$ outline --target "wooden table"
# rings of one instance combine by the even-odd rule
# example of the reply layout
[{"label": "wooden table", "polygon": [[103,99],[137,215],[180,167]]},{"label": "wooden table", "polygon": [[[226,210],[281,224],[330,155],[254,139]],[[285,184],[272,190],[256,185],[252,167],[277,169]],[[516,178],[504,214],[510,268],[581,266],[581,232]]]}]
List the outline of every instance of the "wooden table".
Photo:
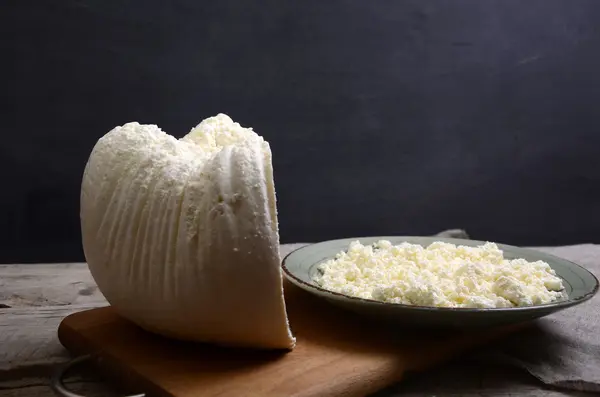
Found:
[{"label": "wooden table", "polygon": [[[86,264],[82,263],[63,264],[40,264],[0,265],[0,397],[48,397],[54,395],[50,389],[48,379],[58,364],[68,361],[70,357],[57,340],[56,331],[59,323],[68,314],[90,308],[108,305],[91,276]],[[380,396],[422,396],[426,395],[479,396],[485,395],[502,396],[514,395],[541,396],[574,396],[579,394],[545,390],[543,386],[527,374],[512,368],[494,366],[484,367],[462,362],[428,375],[426,379],[415,378],[392,390],[382,392]],[[111,386],[90,368],[84,368],[68,378],[66,383],[73,391],[90,396],[108,397],[121,395],[120,391]],[[539,249],[569,258],[568,252],[576,247],[539,248]],[[283,255],[304,244],[282,245]],[[600,258],[600,246],[595,246],[595,250]],[[425,393],[425,387],[430,394]]]}]

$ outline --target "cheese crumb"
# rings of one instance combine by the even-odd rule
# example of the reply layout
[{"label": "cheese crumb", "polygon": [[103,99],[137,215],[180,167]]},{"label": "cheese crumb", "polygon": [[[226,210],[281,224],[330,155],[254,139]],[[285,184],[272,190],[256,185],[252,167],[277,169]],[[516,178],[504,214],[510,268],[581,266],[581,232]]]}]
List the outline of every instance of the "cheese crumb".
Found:
[{"label": "cheese crumb", "polygon": [[565,299],[566,295],[562,281],[548,264],[542,261],[529,262],[524,259],[504,259],[503,252],[496,244],[488,242],[476,247],[458,245],[442,242],[435,242],[426,247],[405,242],[395,246],[388,240],[381,240],[371,245],[363,245],[358,240],[350,243],[348,250],[338,253],[334,258],[320,264],[318,273],[313,279],[321,288],[351,296],[391,303],[422,306],[460,308],[504,308],[545,304]]}]

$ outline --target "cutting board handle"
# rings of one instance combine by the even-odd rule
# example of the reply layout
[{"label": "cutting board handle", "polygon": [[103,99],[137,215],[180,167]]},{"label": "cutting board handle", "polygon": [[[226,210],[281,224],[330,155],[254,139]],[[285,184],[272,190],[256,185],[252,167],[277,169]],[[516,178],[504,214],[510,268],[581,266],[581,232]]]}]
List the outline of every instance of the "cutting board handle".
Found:
[{"label": "cutting board handle", "polygon": [[[86,396],[74,393],[68,390],[63,383],[63,379],[68,371],[74,366],[84,362],[90,361],[95,358],[93,355],[82,355],[75,358],[63,365],[58,368],[53,375],[51,379],[51,388],[56,395],[63,397],[86,397]],[[126,396],[124,397],[145,397],[144,393],[138,394]]]}]

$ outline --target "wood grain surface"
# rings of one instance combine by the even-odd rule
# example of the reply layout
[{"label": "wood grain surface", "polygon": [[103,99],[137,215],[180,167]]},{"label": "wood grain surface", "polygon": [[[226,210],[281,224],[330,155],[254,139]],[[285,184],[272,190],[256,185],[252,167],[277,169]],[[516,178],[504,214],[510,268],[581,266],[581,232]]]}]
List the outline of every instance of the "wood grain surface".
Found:
[{"label": "wood grain surface", "polygon": [[107,370],[125,382],[130,389],[163,397],[230,396],[276,397],[281,396],[314,397],[361,396],[378,391],[402,379],[406,374],[427,369],[468,349],[491,341],[517,329],[513,326],[475,332],[404,332],[396,327],[386,327],[379,323],[369,321],[331,306],[286,281],[285,296],[291,326],[297,338],[297,344],[293,351],[260,351],[244,349],[227,349],[211,346],[174,341],[153,335],[119,317],[110,306],[73,314],[64,320],[59,329],[59,338],[64,346],[78,354],[99,354]]},{"label": "wood grain surface", "polygon": [[[28,264],[0,265],[0,397],[54,397],[48,385],[48,377],[55,369],[56,363],[63,363],[71,357],[58,341],[57,332],[60,321],[69,314],[108,304],[98,290],[85,263],[63,264]],[[520,396],[539,397],[586,396],[590,394],[549,389],[525,372],[514,368],[491,363],[472,362],[466,357],[448,365],[413,378],[377,393],[373,396],[385,397],[459,396],[470,397],[492,396],[497,397]],[[122,395],[123,390],[108,382],[93,368],[83,368],[67,378],[67,384],[72,390],[90,397],[114,397]],[[600,245],[583,244],[572,246],[535,248],[583,264],[597,262],[600,258]],[[299,245],[282,246],[283,255]]]}]

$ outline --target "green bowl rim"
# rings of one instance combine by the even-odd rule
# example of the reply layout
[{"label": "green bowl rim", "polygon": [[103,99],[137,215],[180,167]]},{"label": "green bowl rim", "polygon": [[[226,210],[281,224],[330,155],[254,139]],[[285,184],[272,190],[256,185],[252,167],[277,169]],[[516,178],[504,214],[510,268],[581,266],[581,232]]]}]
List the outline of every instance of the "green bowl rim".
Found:
[{"label": "green bowl rim", "polygon": [[[338,299],[346,299],[351,301],[360,302],[367,304],[410,309],[418,311],[439,312],[479,313],[484,312],[504,313],[506,312],[542,310],[549,308],[555,308],[564,309],[587,301],[593,297],[598,291],[600,287],[600,283],[598,279],[594,274],[584,267],[569,260],[542,251],[542,253],[559,261],[563,261],[582,270],[591,276],[595,283],[594,288],[589,292],[578,298],[538,305],[525,306],[505,308],[456,308],[425,306],[383,302],[371,299],[355,297],[325,289],[313,284],[308,283],[300,279],[290,272],[286,265],[286,262],[290,256],[304,249],[320,244],[351,240],[371,239],[408,238],[420,238],[435,239],[459,242],[469,242],[477,244],[485,244],[485,241],[444,237],[426,236],[365,236],[361,237],[349,237],[322,241],[305,245],[290,252],[282,259],[282,268],[285,275],[293,284],[302,285],[326,295],[330,295]],[[494,243],[500,246],[513,249],[531,251],[537,254],[536,250],[500,243]]]}]

